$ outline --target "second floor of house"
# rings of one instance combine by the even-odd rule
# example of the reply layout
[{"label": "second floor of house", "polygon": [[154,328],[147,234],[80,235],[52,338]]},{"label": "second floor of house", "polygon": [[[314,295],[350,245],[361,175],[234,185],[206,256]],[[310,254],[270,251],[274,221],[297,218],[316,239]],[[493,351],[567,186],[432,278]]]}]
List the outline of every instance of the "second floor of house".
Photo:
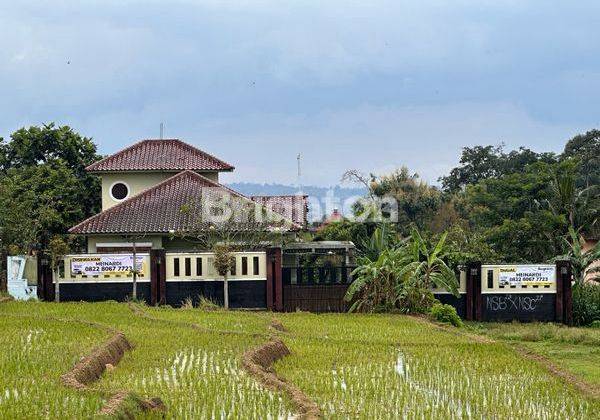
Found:
[{"label": "second floor of house", "polygon": [[214,182],[219,183],[219,173],[233,171],[233,166],[205,152],[177,139],[165,139],[157,140],[147,139],[136,143],[87,167],[88,171],[97,175],[101,178],[102,192],[102,211],[106,210],[146,190],[163,182],[186,169],[196,172]]}]

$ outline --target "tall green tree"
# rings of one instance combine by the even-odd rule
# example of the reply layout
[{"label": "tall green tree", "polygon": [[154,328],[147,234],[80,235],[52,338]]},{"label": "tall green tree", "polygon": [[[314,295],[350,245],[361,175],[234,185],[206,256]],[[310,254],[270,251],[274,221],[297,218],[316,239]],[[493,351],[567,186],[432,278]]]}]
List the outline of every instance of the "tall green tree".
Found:
[{"label": "tall green tree", "polygon": [[384,213],[388,212],[391,216],[395,211],[397,220],[392,220],[396,225],[398,232],[405,235],[409,234],[412,226],[422,230],[428,227],[442,202],[441,194],[438,189],[429,185],[420,179],[418,174],[409,172],[408,168],[403,167],[391,173],[373,178],[370,187],[371,195],[381,199],[387,197],[394,199],[394,208],[383,209]]},{"label": "tall green tree", "polygon": [[600,185],[600,130],[595,129],[576,136],[569,140],[565,146],[562,158],[574,158],[578,160],[580,164],[579,166],[578,187],[582,187],[586,188],[596,185]]},{"label": "tall green tree", "polygon": [[548,163],[552,163],[556,161],[556,157],[551,153],[537,153],[527,148],[522,147],[505,154],[503,145],[495,146],[489,145],[485,146],[464,147],[462,153],[459,166],[452,169],[449,175],[440,178],[444,191],[454,193],[459,191],[470,185],[474,185],[484,180],[503,176],[521,171],[523,167],[539,161]]},{"label": "tall green tree", "polygon": [[564,216],[570,228],[576,231],[580,231],[586,234],[594,234],[598,232],[598,226],[600,215],[600,198],[599,185],[582,186],[578,186],[577,178],[578,178],[577,172],[579,165],[577,160],[567,159],[560,163],[553,172],[553,178],[550,185],[552,194],[548,202],[549,206],[555,214]]},{"label": "tall green tree", "polygon": [[100,208],[100,185],[98,179],[85,171],[85,167],[99,159],[95,146],[91,139],[80,135],[67,126],[57,127],[52,123],[38,127],[32,127],[19,129],[11,135],[10,142],[0,141],[0,200],[3,204],[0,208],[0,238],[2,248],[15,243],[24,253],[34,248],[46,248],[51,237],[65,233],[72,226],[84,219],[98,212]]},{"label": "tall green tree", "polygon": [[552,212],[545,203],[554,196],[550,188],[557,163],[536,162],[525,167],[520,171],[497,178],[486,179],[474,185],[468,186],[464,194],[466,216],[472,230],[482,233],[494,252],[506,262],[537,262],[546,261],[561,253],[563,248],[562,238],[566,232],[568,223],[564,215]]}]

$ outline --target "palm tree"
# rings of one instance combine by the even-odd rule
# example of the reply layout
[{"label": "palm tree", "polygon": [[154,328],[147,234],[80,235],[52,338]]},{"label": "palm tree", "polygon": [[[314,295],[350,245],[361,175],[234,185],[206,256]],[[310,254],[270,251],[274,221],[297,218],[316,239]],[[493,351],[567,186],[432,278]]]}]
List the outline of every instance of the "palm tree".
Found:
[{"label": "palm tree", "polygon": [[598,196],[594,193],[599,186],[595,185],[582,189],[578,189],[576,185],[577,176],[575,164],[571,163],[555,171],[551,185],[552,199],[548,201],[549,206],[553,213],[565,216],[570,227],[577,231],[583,228],[590,230],[594,229],[597,223],[600,213],[598,206],[594,202]]},{"label": "palm tree", "polygon": [[583,236],[577,233],[573,227],[569,227],[569,239],[564,239],[569,249],[569,253],[556,259],[565,259],[570,261],[572,267],[573,275],[576,284],[582,284],[586,279],[600,282],[600,241],[590,250],[584,251],[585,240]]}]

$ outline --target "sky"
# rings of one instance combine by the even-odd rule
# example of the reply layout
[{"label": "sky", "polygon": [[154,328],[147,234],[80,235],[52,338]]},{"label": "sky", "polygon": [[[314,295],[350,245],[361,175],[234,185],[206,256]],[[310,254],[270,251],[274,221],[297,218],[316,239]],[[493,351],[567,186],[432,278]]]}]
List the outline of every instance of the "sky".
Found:
[{"label": "sky", "polygon": [[182,139],[237,166],[234,173],[223,176],[223,181],[297,183],[296,156],[300,153],[303,185],[336,185],[347,168],[382,174],[405,165],[433,184],[458,163],[462,146],[505,143],[509,149],[523,145],[538,151],[561,151],[566,141],[575,134],[600,127],[600,1],[460,1],[282,1],[278,0],[236,1],[220,0],[190,1],[0,1],[0,136],[7,138],[20,127],[51,122],[72,127],[80,133],[93,138],[102,154],[113,153],[139,139],[159,137],[159,123],[164,122],[165,137]]}]

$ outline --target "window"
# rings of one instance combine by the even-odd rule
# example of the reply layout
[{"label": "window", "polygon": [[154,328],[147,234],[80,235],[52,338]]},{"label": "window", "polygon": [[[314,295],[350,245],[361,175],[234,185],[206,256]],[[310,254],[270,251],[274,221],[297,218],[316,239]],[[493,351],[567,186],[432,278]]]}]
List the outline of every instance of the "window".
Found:
[{"label": "window", "polygon": [[259,275],[259,258],[260,257],[256,256],[254,257],[253,258],[253,274],[255,275]]},{"label": "window", "polygon": [[198,276],[202,276],[202,258],[198,257],[196,259],[196,275]]},{"label": "window", "polygon": [[191,258],[185,258],[185,276],[191,276]]},{"label": "window", "polygon": [[129,194],[129,188],[127,184],[123,182],[116,182],[111,185],[110,190],[110,194],[113,200],[117,201],[121,201],[127,198]]},{"label": "window", "polygon": [[174,276],[177,277],[181,276],[180,275],[179,258],[174,258],[173,261]]},{"label": "window", "polygon": [[217,275],[216,270],[214,266],[214,258],[210,257],[209,257],[207,262],[208,266],[208,273],[210,276],[214,276]]},{"label": "window", "polygon": [[230,275],[236,275],[236,270],[237,260],[234,255],[233,260],[233,262],[230,269]]},{"label": "window", "polygon": [[244,256],[241,260],[242,271],[241,275],[248,275],[248,258]]}]

